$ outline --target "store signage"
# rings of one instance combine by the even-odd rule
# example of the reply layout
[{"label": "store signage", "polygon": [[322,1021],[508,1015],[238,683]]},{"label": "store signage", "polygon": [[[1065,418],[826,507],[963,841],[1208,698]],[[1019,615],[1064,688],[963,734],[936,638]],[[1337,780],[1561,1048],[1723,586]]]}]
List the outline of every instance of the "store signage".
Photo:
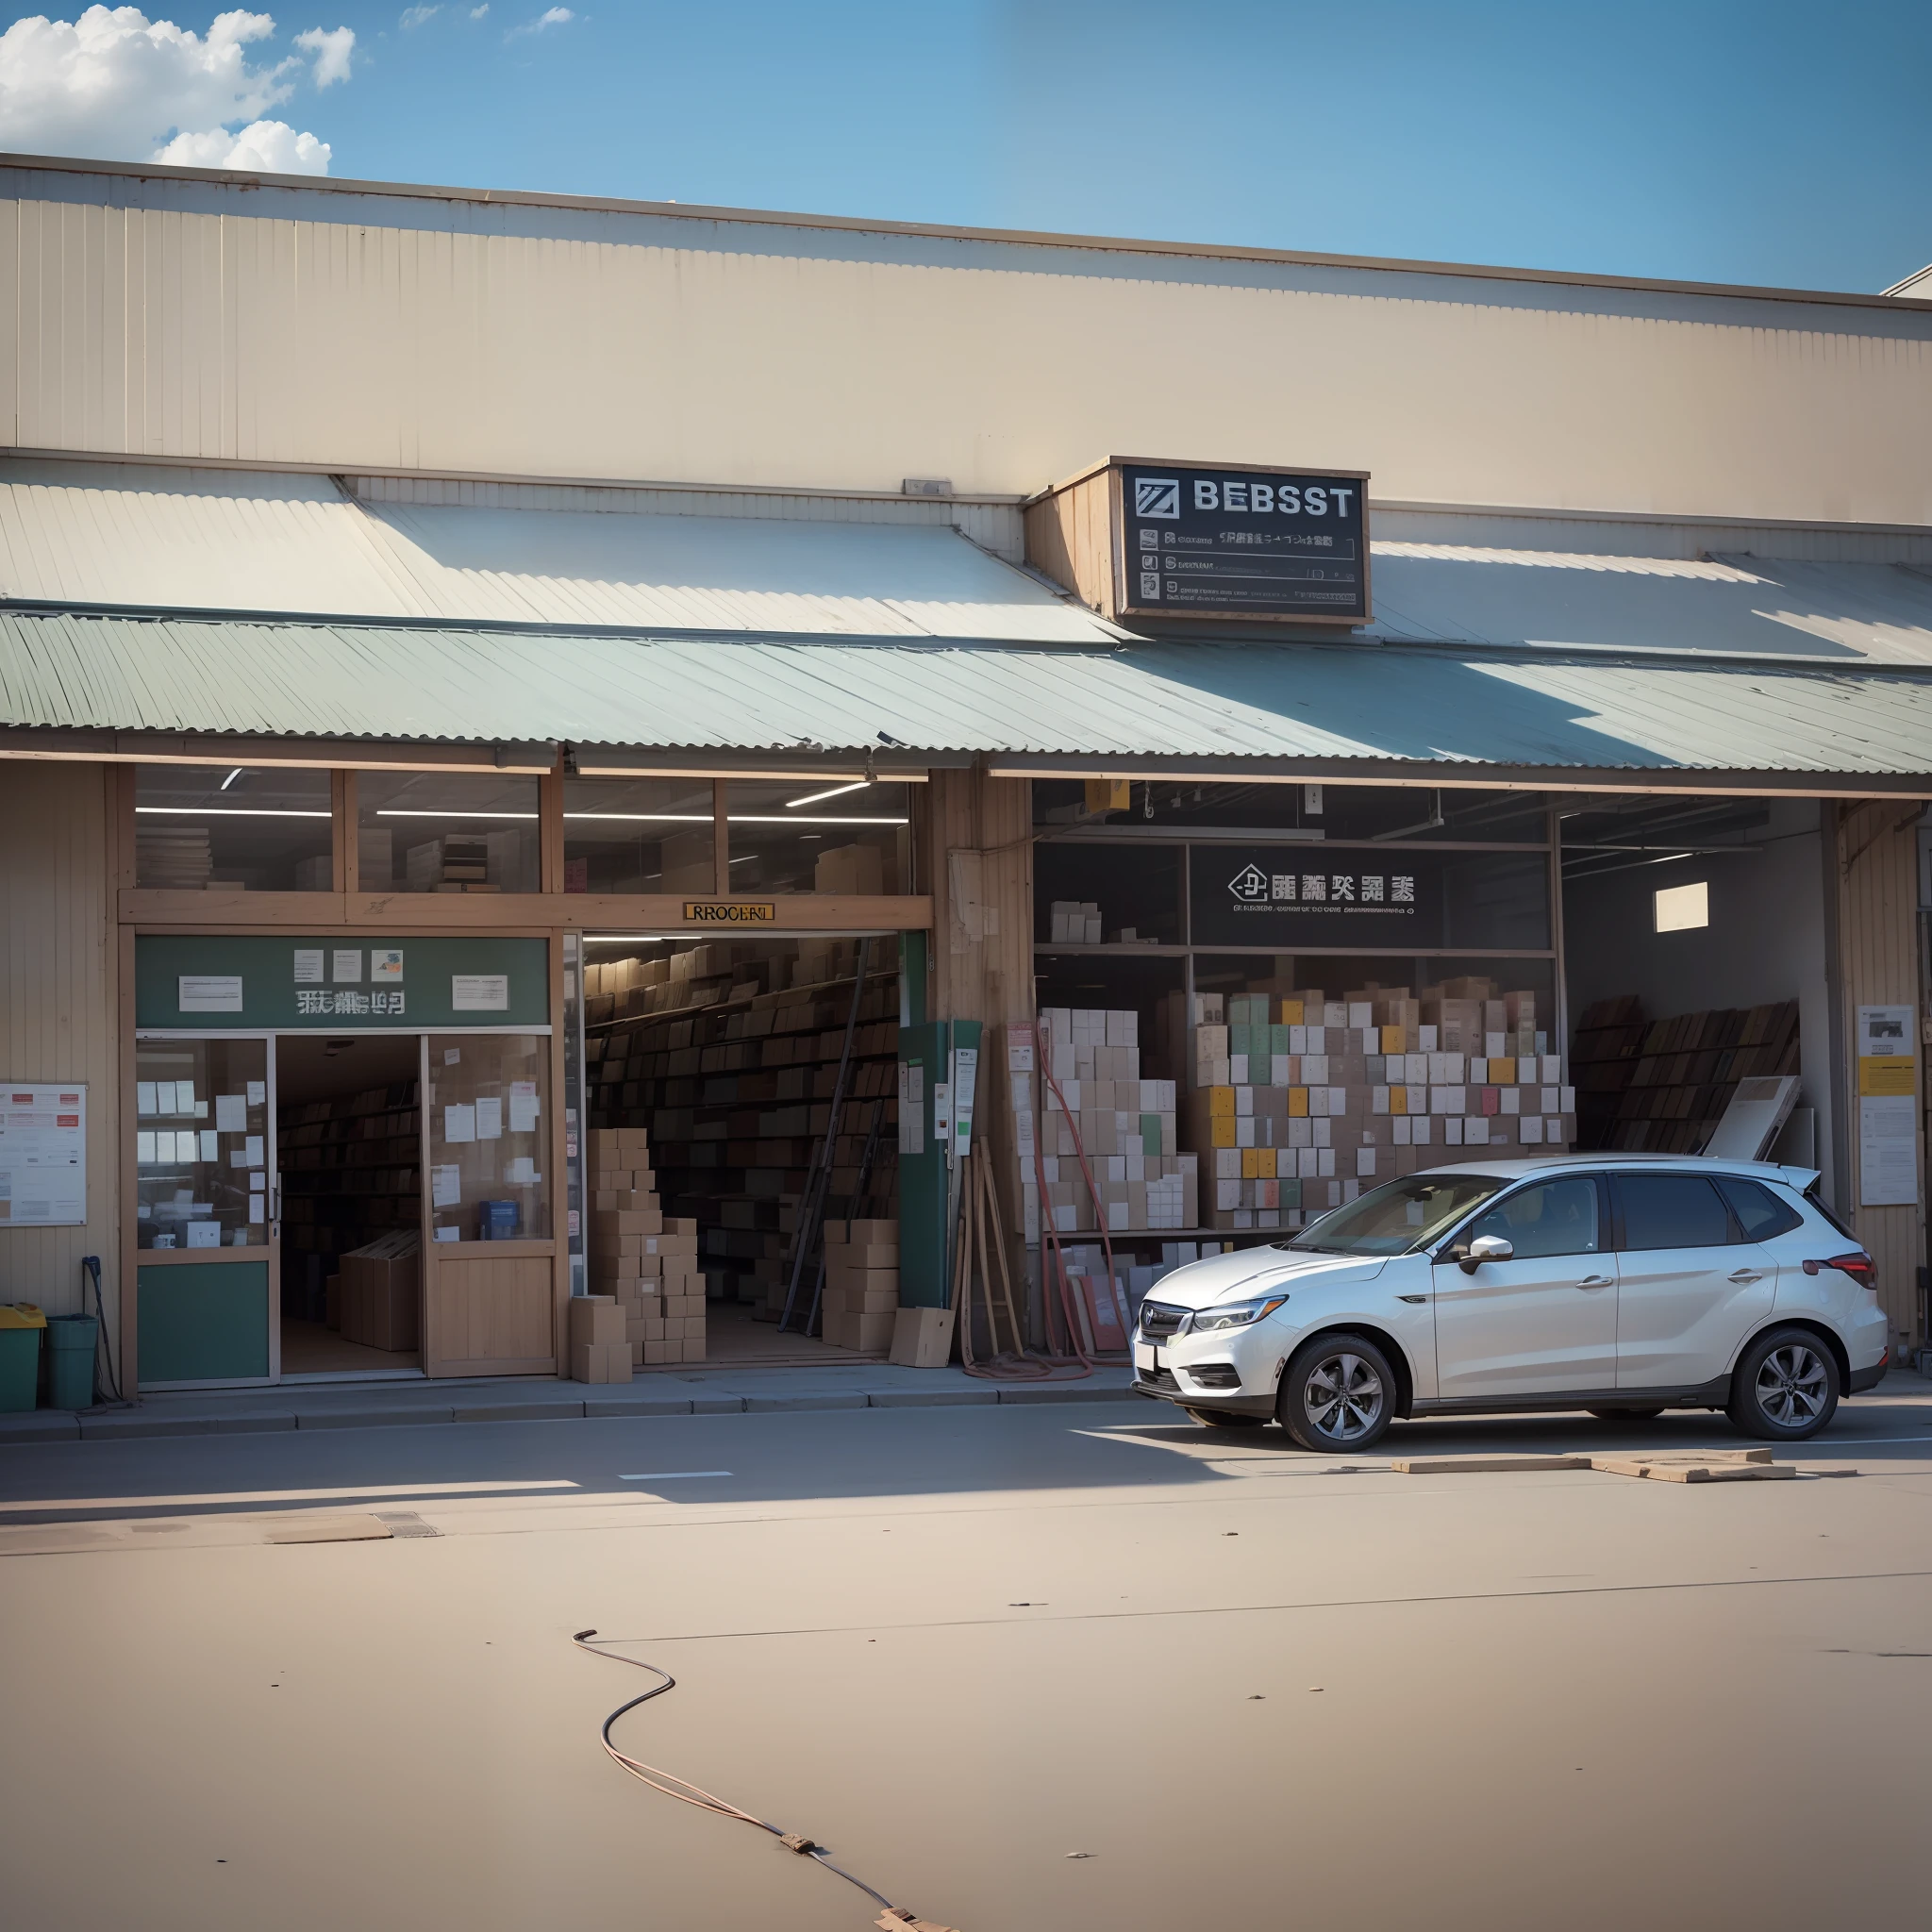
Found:
[{"label": "store signage", "polygon": [[1370,612],[1364,474],[1241,467],[1210,468],[1128,462],[1119,468],[1116,603],[1124,615],[1323,621],[1345,625],[1367,623]]},{"label": "store signage", "polygon": [[687,923],[745,924],[762,924],[776,922],[776,907],[774,902],[684,901],[683,917]]},{"label": "store signage", "polygon": [[136,1020],[141,1029],[193,1032],[319,1029],[332,1031],[407,1030],[477,1024],[540,1026],[549,1024],[549,948],[542,939],[408,937],[382,945],[312,937],[142,935],[136,941]]},{"label": "store signage", "polygon": [[1195,945],[1381,950],[1461,948],[1540,949],[1548,946],[1547,862],[1541,854],[1483,854],[1301,843],[1271,845],[1195,844],[1189,857],[1191,937]]},{"label": "store signage", "polygon": [[1913,1206],[1919,1199],[1917,1151],[1917,1011],[1910,1006],[1873,1006],[1857,1008],[1859,1121],[1859,1205],[1864,1206]]}]

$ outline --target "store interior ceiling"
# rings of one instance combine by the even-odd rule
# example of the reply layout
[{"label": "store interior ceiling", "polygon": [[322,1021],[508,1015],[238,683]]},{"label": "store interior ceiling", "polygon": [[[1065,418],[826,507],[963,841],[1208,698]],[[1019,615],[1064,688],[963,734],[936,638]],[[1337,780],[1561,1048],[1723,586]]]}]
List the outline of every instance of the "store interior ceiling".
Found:
[{"label": "store interior ceiling", "polygon": [[417,1079],[420,1069],[419,1035],[408,1033],[325,1036],[318,1034],[281,1034],[275,1041],[276,1096],[279,1104],[329,1100],[378,1087]]}]

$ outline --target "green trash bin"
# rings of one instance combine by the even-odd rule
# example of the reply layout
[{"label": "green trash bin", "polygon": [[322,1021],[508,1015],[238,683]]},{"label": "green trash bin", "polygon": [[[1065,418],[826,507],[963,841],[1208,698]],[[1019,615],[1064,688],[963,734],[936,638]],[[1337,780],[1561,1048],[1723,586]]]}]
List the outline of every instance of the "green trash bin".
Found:
[{"label": "green trash bin", "polygon": [[98,1323],[91,1314],[52,1317],[46,1324],[49,1357],[49,1407],[59,1409],[83,1410],[93,1406],[94,1373]]},{"label": "green trash bin", "polygon": [[47,1321],[39,1306],[24,1304],[0,1304],[0,1413],[31,1411],[36,1407],[42,1335]]}]

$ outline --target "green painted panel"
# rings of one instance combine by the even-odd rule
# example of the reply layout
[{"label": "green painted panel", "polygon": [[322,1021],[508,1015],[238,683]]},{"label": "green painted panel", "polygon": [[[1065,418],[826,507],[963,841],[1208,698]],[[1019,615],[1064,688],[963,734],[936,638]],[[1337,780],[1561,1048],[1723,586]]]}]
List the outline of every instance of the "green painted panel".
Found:
[{"label": "green painted panel", "polygon": [[371,938],[338,936],[141,936],[136,942],[137,1026],[189,1031],[354,1029],[493,1028],[549,1024],[549,946],[543,939],[471,938],[462,936]]},{"label": "green painted panel", "polygon": [[952,1030],[946,1021],[900,1026],[898,1046],[900,1140],[898,1165],[901,1306],[943,1307],[950,1297],[949,1240],[950,1169],[934,1132],[934,1087],[947,1079]]},{"label": "green painted panel", "polygon": [[142,1386],[172,1382],[264,1378],[269,1373],[269,1307],[267,1260],[140,1267],[137,1277],[139,1376]]}]

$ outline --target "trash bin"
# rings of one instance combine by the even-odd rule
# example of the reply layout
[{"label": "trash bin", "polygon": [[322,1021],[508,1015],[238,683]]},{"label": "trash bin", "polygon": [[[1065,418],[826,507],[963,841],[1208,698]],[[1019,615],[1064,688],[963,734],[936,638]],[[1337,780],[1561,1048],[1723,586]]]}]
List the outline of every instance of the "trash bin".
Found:
[{"label": "trash bin", "polygon": [[98,1326],[96,1318],[90,1315],[55,1316],[46,1323],[49,1355],[49,1407],[59,1409],[81,1410],[93,1406],[94,1371]]},{"label": "trash bin", "polygon": [[24,1304],[0,1304],[0,1413],[31,1411],[36,1407],[42,1335],[47,1321],[39,1306]]}]

